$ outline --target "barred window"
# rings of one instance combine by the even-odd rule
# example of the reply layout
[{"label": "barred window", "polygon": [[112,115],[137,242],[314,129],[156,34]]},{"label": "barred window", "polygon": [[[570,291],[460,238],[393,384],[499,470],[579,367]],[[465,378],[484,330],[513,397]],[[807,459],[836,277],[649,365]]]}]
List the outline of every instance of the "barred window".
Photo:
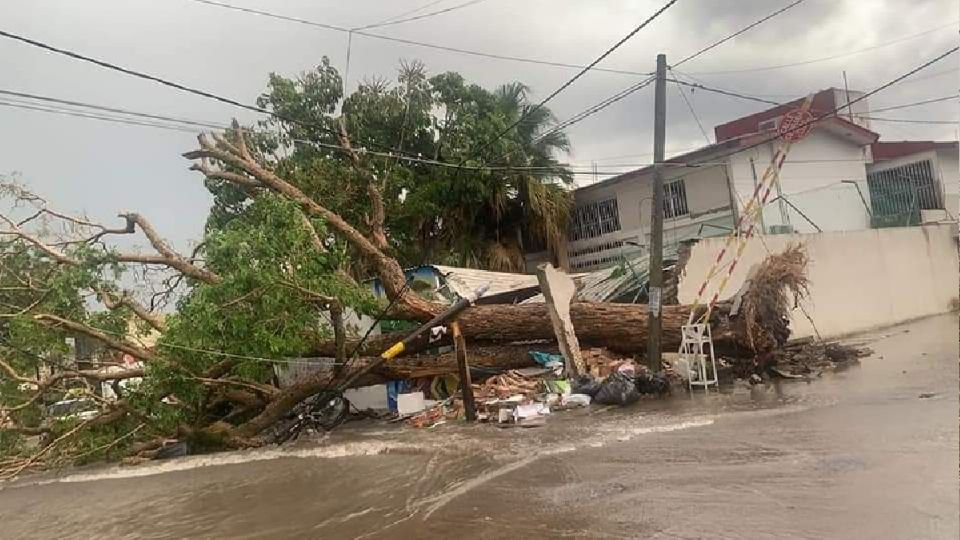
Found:
[{"label": "barred window", "polygon": [[573,241],[592,238],[621,230],[620,226],[617,202],[616,198],[605,200],[576,207],[572,214],[570,236]]},{"label": "barred window", "polygon": [[873,205],[873,212],[877,214],[893,214],[908,211],[911,207],[923,210],[943,209],[940,186],[934,174],[931,161],[926,160],[868,174],[868,185]]},{"label": "barred window", "polygon": [[684,179],[674,181],[664,184],[664,217],[668,219],[689,214],[684,181]]}]

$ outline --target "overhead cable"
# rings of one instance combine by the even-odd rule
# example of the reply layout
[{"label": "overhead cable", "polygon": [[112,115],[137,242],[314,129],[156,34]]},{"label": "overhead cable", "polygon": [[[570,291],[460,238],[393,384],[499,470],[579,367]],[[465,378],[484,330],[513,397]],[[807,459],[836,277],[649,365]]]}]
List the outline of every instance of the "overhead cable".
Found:
[{"label": "overhead cable", "polygon": [[724,70],[710,71],[695,71],[690,73],[694,75],[719,75],[744,73],[765,71],[796,67],[828,61],[851,56],[883,48],[900,43],[918,38],[947,28],[957,26],[958,22],[951,22],[914,34],[872,46],[829,56],[783,64]]},{"label": "overhead cable", "polygon": [[[347,27],[318,22],[296,17],[288,16],[224,3],[211,0],[188,0],[193,2],[256,15],[344,33],[350,33],[369,38],[467,55],[485,58],[574,69],[582,69],[587,66],[576,64],[483,52],[442,45],[434,44],[391,36],[373,33],[362,30],[355,31]],[[594,67],[592,71],[612,73],[627,75],[648,75],[649,73],[608,68]]]},{"label": "overhead cable", "polygon": [[425,19],[477,4],[487,0],[469,0],[469,1],[443,9],[419,15],[406,18],[367,25],[354,28],[353,30],[362,30],[387,26],[410,22]]},{"label": "overhead cable", "polygon": [[542,108],[555,97],[565,90],[576,81],[620,47],[657,18],[664,12],[675,4],[679,0],[670,0],[609,48],[602,54],[533,107],[523,114],[519,118],[497,134],[494,138],[483,145],[475,152],[479,154],[496,142],[519,125],[531,115]]},{"label": "overhead cable", "polygon": [[677,67],[702,55],[707,52],[744,33],[770,19],[780,14],[785,12],[802,3],[807,0],[794,0],[793,2],[754,22],[732,34],[729,35],[685,57],[672,66]]}]

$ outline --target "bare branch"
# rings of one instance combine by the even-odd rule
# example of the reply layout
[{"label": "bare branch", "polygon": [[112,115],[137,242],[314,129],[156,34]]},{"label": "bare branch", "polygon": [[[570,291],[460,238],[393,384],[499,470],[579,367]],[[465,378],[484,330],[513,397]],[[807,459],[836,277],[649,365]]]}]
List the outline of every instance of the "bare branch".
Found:
[{"label": "bare branch", "polygon": [[129,221],[138,225],[153,247],[160,255],[159,257],[146,255],[124,254],[118,259],[122,262],[139,262],[145,264],[162,264],[173,268],[188,276],[207,283],[215,284],[222,281],[219,275],[193,264],[172,249],[159,235],[150,222],[138,213],[120,214]]},{"label": "bare branch", "polygon": [[203,163],[195,163],[188,169],[200,172],[208,178],[223,180],[237,185],[243,187],[258,188],[262,187],[260,183],[255,180],[241,174],[214,169]]},{"label": "bare branch", "polygon": [[58,262],[62,264],[68,264],[73,265],[78,264],[78,261],[42,242],[39,238],[24,231],[14,222],[6,216],[0,214],[0,219],[11,228],[7,231],[0,231],[0,235],[11,235],[16,236],[32,244]]},{"label": "bare branch", "polygon": [[78,322],[70,320],[51,314],[39,314],[34,316],[35,320],[46,325],[65,328],[100,341],[110,348],[129,354],[134,357],[146,361],[158,361],[161,359],[155,352],[139,347],[124,339],[113,337],[100,330]]},{"label": "bare branch", "polygon": [[382,195],[379,188],[377,179],[370,171],[362,167],[360,157],[352,146],[346,128],[345,119],[341,116],[338,123],[338,136],[341,147],[348,153],[353,168],[366,179],[367,190],[371,205],[371,214],[369,222],[374,243],[382,250],[387,249],[388,245],[384,227],[385,217],[385,207]]},{"label": "bare branch", "polygon": [[128,308],[139,318],[158,331],[162,332],[166,329],[163,321],[160,316],[151,312],[144,306],[131,297],[128,292],[123,292],[118,296],[113,296],[110,292],[103,288],[97,287],[95,291],[103,304],[109,309],[114,310],[124,307]]}]

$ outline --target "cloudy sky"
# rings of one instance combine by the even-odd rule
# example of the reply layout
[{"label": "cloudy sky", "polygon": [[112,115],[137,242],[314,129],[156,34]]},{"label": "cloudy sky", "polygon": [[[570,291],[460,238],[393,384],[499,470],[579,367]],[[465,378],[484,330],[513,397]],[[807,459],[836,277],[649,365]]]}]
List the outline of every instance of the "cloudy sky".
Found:
[{"label": "cloudy sky", "polygon": [[[0,29],[252,104],[272,71],[291,76],[314,67],[325,54],[343,72],[347,40],[346,33],[224,9],[190,0],[3,0],[0,4]],[[714,86],[780,101],[832,86],[842,87],[845,69],[851,89],[870,90],[956,45],[960,26],[957,0],[807,0],[796,7],[684,65],[680,71]],[[162,233],[181,248],[199,238],[210,200],[197,174],[189,172],[181,153],[195,147],[194,134],[10,108],[11,99],[0,95],[0,173],[19,172],[21,180],[50,199],[55,206],[110,221],[121,210],[136,210],[148,216]],[[662,5],[666,0],[479,0],[459,9],[424,19],[368,30],[384,35],[493,54],[586,65]],[[236,116],[246,122],[257,119],[252,113],[0,38],[0,89],[219,123]],[[681,0],[602,63],[600,67],[641,72],[652,71],[658,51],[675,61],[790,3],[786,0]],[[421,59],[432,73],[453,70],[486,87],[519,80],[532,87],[535,100],[547,95],[576,73],[575,69],[492,59],[357,36],[353,38],[348,85],[370,76],[394,77],[399,60]],[[651,161],[652,86],[579,123],[569,131],[574,147],[569,160],[579,166],[610,170]],[[462,0],[221,0],[229,4],[350,28],[373,24],[431,3],[421,14],[469,3]],[[957,93],[959,53],[869,100],[872,108],[888,107]],[[549,104],[562,120],[639,80],[635,75],[591,71]],[[689,97],[710,138],[714,125],[766,108],[761,104],[697,91]],[[680,150],[703,145],[705,139],[675,87],[668,87],[667,149]],[[874,125],[884,140],[957,138],[955,125],[879,122]],[[958,109],[955,100],[883,113],[884,118],[956,121]],[[803,65],[763,70],[755,69],[797,63]]]}]

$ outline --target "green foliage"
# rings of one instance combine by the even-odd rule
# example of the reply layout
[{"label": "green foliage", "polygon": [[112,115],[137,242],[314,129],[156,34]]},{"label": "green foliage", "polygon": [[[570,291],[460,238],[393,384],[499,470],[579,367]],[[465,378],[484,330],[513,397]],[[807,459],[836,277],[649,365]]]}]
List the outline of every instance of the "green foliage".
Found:
[{"label": "green foliage", "polygon": [[[226,357],[221,354],[210,354],[202,351],[215,351],[229,355],[275,359],[306,354],[317,340],[331,335],[331,330],[317,297],[310,293],[332,297],[361,313],[371,313],[379,305],[370,292],[336,273],[341,262],[334,248],[322,254],[313,247],[310,234],[296,205],[278,196],[260,195],[244,213],[219,230],[208,233],[204,252],[208,267],[223,278],[221,283],[194,288],[178,305],[177,313],[166,320],[168,328],[159,342],[160,351],[167,357],[177,359],[177,367],[153,366],[151,374],[152,381],[162,381],[161,387],[172,387],[180,400],[196,405],[204,396],[203,388],[189,377],[189,373],[201,373]],[[241,358],[233,373],[248,379],[265,382],[272,376],[272,363]],[[321,238],[328,237],[322,223],[315,220],[311,223]]]},{"label": "green foliage", "polygon": [[[334,129],[333,115],[338,103],[355,148],[377,151],[398,148],[407,154],[471,166],[486,164],[524,169],[496,171],[444,168],[364,153],[364,167],[375,174],[386,204],[386,229],[394,252],[405,266],[428,261],[515,271],[522,268],[522,252],[557,247],[568,222],[571,199],[566,187],[573,178],[556,156],[569,150],[569,141],[561,131],[550,131],[556,120],[547,108],[536,109],[527,96],[529,88],[516,82],[491,91],[465,81],[459,74],[450,72],[429,77],[421,63],[401,64],[395,85],[383,79],[367,80],[341,102],[340,79],[325,57],[318,69],[290,80],[274,73],[259,103],[289,117]],[[348,221],[362,226],[370,210],[365,178],[352,171],[343,152],[328,147],[338,141],[329,131],[305,128],[297,123],[274,119],[264,125],[279,134],[276,143],[292,151],[277,162],[277,172]],[[523,115],[528,115],[520,125],[498,140],[497,136]],[[212,213],[238,208],[235,200]]]}]

